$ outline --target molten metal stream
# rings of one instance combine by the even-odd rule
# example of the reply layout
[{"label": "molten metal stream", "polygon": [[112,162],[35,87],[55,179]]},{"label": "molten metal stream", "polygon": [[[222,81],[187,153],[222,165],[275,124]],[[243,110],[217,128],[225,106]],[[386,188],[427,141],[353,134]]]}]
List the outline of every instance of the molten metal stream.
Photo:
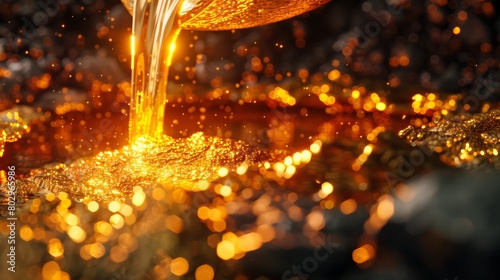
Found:
[{"label": "molten metal stream", "polygon": [[123,0],[124,4],[133,14],[133,31],[131,40],[132,64],[132,88],[129,131],[129,143],[131,144],[141,136],[160,138],[163,134],[163,128],[165,104],[168,100],[167,89],[168,71],[175,48],[175,44],[180,29],[203,30],[226,30],[246,28],[270,23],[286,19],[313,9],[329,1],[327,0],[284,0],[280,1],[258,0],[214,0],[210,1],[190,0],[128,0]]}]

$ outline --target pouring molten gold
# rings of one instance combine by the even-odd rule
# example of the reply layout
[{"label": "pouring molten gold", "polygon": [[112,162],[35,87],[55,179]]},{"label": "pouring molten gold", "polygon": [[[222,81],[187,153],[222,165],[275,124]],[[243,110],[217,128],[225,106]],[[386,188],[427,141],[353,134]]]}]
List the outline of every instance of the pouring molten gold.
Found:
[{"label": "pouring molten gold", "polygon": [[214,0],[210,1],[196,0],[122,0],[126,7],[133,16],[133,28],[131,40],[132,68],[132,86],[129,131],[129,143],[133,143],[139,136],[147,136],[155,138],[161,138],[163,134],[163,128],[165,104],[168,100],[167,89],[168,71],[174,51],[176,39],[181,29],[200,30],[227,30],[247,28],[266,24],[286,19],[314,9],[329,1],[327,0],[286,0],[280,1],[258,0]]}]

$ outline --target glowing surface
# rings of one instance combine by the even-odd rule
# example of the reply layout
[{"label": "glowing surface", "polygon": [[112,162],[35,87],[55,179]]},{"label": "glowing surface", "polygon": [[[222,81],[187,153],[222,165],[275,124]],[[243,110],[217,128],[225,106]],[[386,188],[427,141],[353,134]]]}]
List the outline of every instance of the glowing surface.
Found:
[{"label": "glowing surface", "polygon": [[[159,183],[169,188],[181,188],[194,191],[206,189],[211,181],[219,178],[221,169],[230,170],[236,170],[241,164],[254,164],[265,159],[271,159],[268,154],[242,142],[205,136],[201,133],[197,133],[188,138],[182,139],[175,139],[165,136],[160,139],[152,140],[144,138],[138,139],[133,145],[111,152],[103,152],[92,158],[79,160],[68,166],[61,164],[49,166],[43,170],[34,171],[30,178],[18,182],[18,190],[21,196],[43,192],[51,192],[57,194],[63,192],[69,194],[71,198],[81,199],[88,198],[107,201],[122,199],[131,195],[133,204],[140,207],[146,198],[142,188],[149,189]],[[88,205],[91,210],[98,210],[98,205],[94,203]]]},{"label": "glowing surface", "polygon": [[483,158],[492,160],[498,156],[498,152],[500,141],[500,110],[497,109],[471,116],[457,116],[453,118],[443,118],[437,119],[427,127],[423,126],[418,128],[411,126],[399,132],[399,135],[405,140],[413,145],[425,145],[431,150],[442,153],[442,157],[449,165],[459,165],[465,163],[471,162],[476,159]]},{"label": "glowing surface", "polygon": [[257,26],[284,20],[316,8],[330,0],[290,0],[280,1],[258,0],[216,0],[214,1],[197,1],[202,3],[197,7],[193,9],[180,18],[181,22],[181,28],[185,29],[208,30],[226,30],[246,28]]}]

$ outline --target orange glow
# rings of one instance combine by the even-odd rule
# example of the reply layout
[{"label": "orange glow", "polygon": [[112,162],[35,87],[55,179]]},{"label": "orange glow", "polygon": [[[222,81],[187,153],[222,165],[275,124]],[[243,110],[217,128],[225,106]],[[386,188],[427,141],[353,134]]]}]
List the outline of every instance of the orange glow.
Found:
[{"label": "orange glow", "polygon": [[210,265],[206,264],[205,264],[198,267],[195,272],[195,279],[198,280],[213,280],[215,275],[214,270]]},{"label": "orange glow", "polygon": [[207,220],[209,217],[210,209],[208,207],[204,206],[203,206],[199,208],[198,209],[197,213],[199,218],[203,220]]},{"label": "orange glow", "polygon": [[217,254],[219,257],[220,258],[224,260],[228,260],[234,257],[235,253],[235,246],[230,241],[224,240],[217,245]]},{"label": "orange glow", "polygon": [[274,239],[275,235],[275,231],[273,227],[270,225],[265,224],[258,227],[257,228],[257,233],[259,233],[263,242],[268,242]]},{"label": "orange glow", "polygon": [[226,185],[224,185],[220,188],[219,192],[222,196],[226,197],[230,195],[231,195],[232,191],[231,187]]},{"label": "orange glow", "polygon": [[67,232],[69,237],[76,243],[82,243],[86,238],[86,232],[80,227],[75,225],[75,226],[70,227]]},{"label": "orange glow", "polygon": [[258,233],[252,232],[247,234],[246,234],[239,237],[238,240],[237,244],[239,248],[240,249],[245,252],[253,251],[259,249],[262,245],[262,237]]},{"label": "orange glow", "polygon": [[223,232],[225,230],[227,225],[226,224],[225,220],[217,220],[215,221],[214,221],[212,226],[213,230],[213,231],[218,232]]},{"label": "orange glow", "polygon": [[328,78],[329,80],[333,81],[339,78],[341,74],[340,71],[339,71],[335,69],[330,72],[329,71]]},{"label": "orange glow", "polygon": [[208,214],[208,218],[213,221],[222,220],[227,216],[226,210],[224,206],[219,207],[215,208],[209,210]]},{"label": "orange glow", "polygon": [[460,21],[465,22],[467,20],[468,16],[468,15],[466,11],[461,11],[457,14],[459,15],[457,16]]},{"label": "orange glow", "polygon": [[368,244],[366,244],[361,247],[356,249],[353,251],[352,256],[353,261],[357,263],[357,264],[361,264],[366,262],[373,258],[375,254],[375,251],[372,245]]},{"label": "orange glow", "polygon": [[20,232],[20,237],[25,241],[29,241],[33,239],[34,238],[34,234],[32,229],[27,225],[25,225],[21,227]]},{"label": "orange glow", "polygon": [[177,276],[181,276],[187,273],[189,269],[189,264],[187,260],[185,258],[179,257],[180,258],[173,259],[170,264],[170,270],[172,273],[173,274]]},{"label": "orange glow", "polygon": [[384,111],[386,108],[387,107],[385,103],[380,102],[376,104],[376,109],[380,111]]},{"label": "orange glow", "polygon": [[318,154],[321,150],[322,142],[318,140],[317,140],[312,144],[310,146],[310,151],[314,154]]},{"label": "orange glow", "polygon": [[340,204],[340,211],[346,215],[352,214],[356,209],[357,208],[357,204],[355,200],[351,198],[351,199],[346,200]]},{"label": "orange glow", "polygon": [[284,89],[279,87],[276,87],[275,89],[269,92],[269,97],[270,99],[278,101],[283,106],[292,106],[296,104],[296,99],[292,96],[290,94],[287,90]]},{"label": "orange glow", "polygon": [[[183,189],[175,189],[172,195],[174,200],[178,203],[183,203],[186,199],[187,198],[186,193]],[[200,181],[200,187],[202,183]]]},{"label": "orange glow", "polygon": [[325,220],[322,212],[318,211],[312,211],[307,217],[307,224],[314,230],[318,231],[325,227]]},{"label": "orange glow", "polygon": [[410,64],[410,60],[408,56],[404,55],[406,56],[401,56],[399,59],[399,64],[404,67],[408,66]]},{"label": "orange glow", "polygon": [[382,219],[387,220],[391,218],[394,213],[394,206],[392,201],[388,199],[384,199],[378,204],[377,209],[377,215]]},{"label": "orange glow", "polygon": [[99,208],[99,204],[95,201],[90,201],[87,205],[88,210],[92,212],[96,212]]},{"label": "orange glow", "polygon": [[160,201],[164,199],[166,194],[164,190],[160,187],[158,187],[154,189],[152,194],[154,199],[158,201]]},{"label": "orange glow", "polygon": [[110,251],[110,258],[113,262],[118,263],[120,263],[128,259],[128,251],[123,246],[119,245],[116,245],[112,247]]},{"label": "orange glow", "polygon": [[68,225],[72,226],[76,225],[80,222],[78,217],[75,215],[71,213],[68,213],[65,217],[65,221]]},{"label": "orange glow", "polygon": [[90,256],[92,256],[94,258],[101,258],[105,253],[105,248],[102,244],[98,243],[93,243],[92,245],[91,243],[89,250]]},{"label": "orange glow", "polygon": [[219,169],[218,174],[219,177],[224,177],[228,175],[229,171],[227,168],[223,167]]},{"label": "orange glow", "polygon": [[60,267],[58,263],[55,261],[52,261],[45,263],[42,268],[42,275],[44,279],[53,279],[57,277],[61,271],[60,272]]},{"label": "orange glow", "polygon": [[119,211],[120,207],[121,207],[121,203],[117,201],[112,201],[114,202],[109,203],[108,208],[109,211],[115,213],[118,211]]},{"label": "orange glow", "polygon": [[327,182],[324,182],[321,186],[321,191],[326,195],[328,195],[332,193],[334,189],[334,187],[331,183]]},{"label": "orange glow", "polygon": [[134,194],[132,198],[132,202],[135,206],[139,206],[143,205],[144,201],[145,201],[146,195],[141,189],[134,193]]},{"label": "orange glow", "polygon": [[113,230],[112,226],[108,223],[103,221],[98,221],[94,226],[94,230],[99,233],[105,236],[109,236],[112,234]]},{"label": "orange glow", "polygon": [[57,258],[61,257],[64,253],[64,247],[60,240],[56,238],[51,238],[53,239],[50,239],[47,245],[47,250],[49,254],[56,258]]},{"label": "orange glow", "polygon": [[248,164],[246,163],[243,164],[237,168],[236,173],[237,171],[237,174],[241,175],[245,174],[248,168]]},{"label": "orange glow", "polygon": [[351,94],[352,98],[356,99],[360,97],[360,91],[357,90],[353,90]]}]

